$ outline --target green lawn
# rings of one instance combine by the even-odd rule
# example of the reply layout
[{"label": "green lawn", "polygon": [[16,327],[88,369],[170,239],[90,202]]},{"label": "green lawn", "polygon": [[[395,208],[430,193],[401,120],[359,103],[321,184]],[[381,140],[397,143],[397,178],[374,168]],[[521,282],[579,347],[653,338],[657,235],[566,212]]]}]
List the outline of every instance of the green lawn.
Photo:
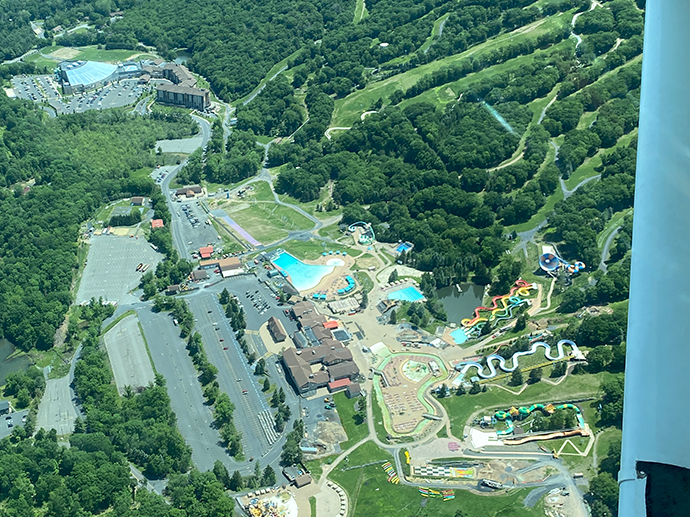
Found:
[{"label": "green lawn", "polygon": [[347,441],[341,443],[341,449],[346,450],[353,445],[363,439],[368,435],[368,429],[366,421],[357,424],[355,405],[359,398],[348,399],[344,392],[335,393],[334,399],[336,403],[339,417],[348,437]]},{"label": "green lawn", "polygon": [[353,22],[355,24],[359,23],[362,19],[368,15],[368,12],[366,8],[364,0],[356,0],[356,4],[354,13]]},{"label": "green lawn", "polygon": [[254,188],[253,193],[254,199],[257,201],[274,201],[274,196],[270,186],[267,182],[263,181],[259,181],[252,184]]},{"label": "green lawn", "polygon": [[489,387],[488,391],[475,395],[450,396],[439,400],[444,406],[451,420],[451,430],[453,434],[459,436],[463,434],[463,428],[472,414],[480,409],[486,409],[488,414],[493,408],[503,408],[518,404],[555,402],[598,395],[601,382],[609,374],[602,373],[598,374],[569,375],[563,382],[556,386],[543,382],[528,386],[520,395],[516,395],[497,387]]},{"label": "green lawn", "polygon": [[257,135],[256,138],[257,142],[261,143],[262,144],[267,144],[274,140],[274,137],[269,136]]},{"label": "green lawn", "polygon": [[368,293],[372,291],[374,284],[368,274],[364,272],[354,272],[354,276],[358,284],[362,286],[363,290]]},{"label": "green lawn", "polygon": [[420,47],[417,51],[419,53],[424,53],[427,49],[431,47],[434,39],[439,36],[440,28],[442,23],[447,20],[451,13],[446,13],[437,19],[434,23],[431,34],[427,39]]},{"label": "green lawn", "polygon": [[604,228],[597,237],[597,246],[601,249],[604,245],[606,240],[610,235],[622,222],[625,216],[632,214],[633,210],[632,208],[625,210],[615,213],[611,218],[606,224]]},{"label": "green lawn", "polygon": [[355,249],[340,245],[333,245],[312,239],[309,241],[299,241],[293,240],[288,242],[283,245],[284,249],[297,258],[301,260],[314,260],[320,257],[324,251],[335,250],[346,251],[350,256],[355,257],[359,256],[362,252]]},{"label": "green lawn", "polygon": [[349,515],[356,517],[384,516],[427,517],[453,517],[458,510],[462,510],[467,517],[525,517],[535,515],[534,510],[523,508],[522,501],[530,490],[516,490],[498,495],[487,496],[474,494],[468,491],[455,490],[455,499],[445,502],[437,498],[423,498],[416,487],[388,483],[386,474],[380,464],[346,471],[340,469],[345,467],[383,459],[387,459],[393,463],[393,458],[389,454],[382,451],[371,442],[367,442],[351,454],[347,464],[341,463],[328,477],[340,485],[347,491],[351,507]]},{"label": "green lawn", "polygon": [[318,199],[305,203],[286,194],[279,195],[279,199],[283,202],[297,206],[309,214],[321,220],[327,219],[340,214],[342,209],[333,210],[328,212],[324,211],[317,211],[317,206],[326,202],[329,197],[326,187],[322,188]]},{"label": "green lawn", "polygon": [[264,244],[269,244],[287,236],[289,231],[310,229],[314,226],[311,221],[291,208],[268,202],[257,202],[241,210],[232,212],[228,215],[253,237]]},{"label": "green lawn", "polygon": [[388,433],[385,428],[382,409],[378,401],[378,398],[375,390],[371,393],[372,399],[372,404],[374,423],[375,428],[378,439],[383,443],[387,442]]},{"label": "green lawn", "polygon": [[136,54],[141,52],[131,50],[121,49],[114,49],[110,50],[102,49],[98,49],[97,46],[88,46],[86,47],[79,47],[80,53],[72,59],[79,60],[86,60],[106,62],[126,61]]},{"label": "green lawn", "polygon": [[331,126],[350,126],[360,119],[361,114],[372,106],[377,99],[382,98],[385,102],[389,102],[389,96],[397,89],[406,90],[416,83],[419,79],[440,69],[451,66],[470,56],[476,57],[489,52],[507,40],[526,38],[535,40],[541,35],[555,27],[570,24],[571,14],[553,16],[546,19],[537,21],[521,29],[519,34],[513,33],[504,33],[488,40],[465,51],[415,68],[381,81],[369,83],[364,89],[356,91],[344,98],[336,101]]}]

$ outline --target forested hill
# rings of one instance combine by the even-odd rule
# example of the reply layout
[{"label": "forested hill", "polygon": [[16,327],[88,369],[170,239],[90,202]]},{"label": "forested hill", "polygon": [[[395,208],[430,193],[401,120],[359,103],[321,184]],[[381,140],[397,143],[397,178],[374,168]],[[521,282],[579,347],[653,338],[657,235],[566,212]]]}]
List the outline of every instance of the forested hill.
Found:
[{"label": "forested hill", "polygon": [[[156,139],[186,136],[199,129],[188,116],[181,119],[162,117],[135,117],[118,110],[103,112],[93,111],[51,119],[33,103],[8,99],[0,90],[0,252],[0,337],[6,337],[22,350],[51,348],[55,333],[72,301],[70,289],[77,262],[76,256],[79,227],[101,204],[133,194],[150,195],[155,185],[146,175],[131,177],[135,170],[155,167],[153,149]],[[31,179],[37,182],[24,193],[25,181]]]},{"label": "forested hill", "polygon": [[124,42],[133,39],[155,47],[165,56],[171,48],[186,47],[193,56],[188,65],[208,79],[218,95],[226,100],[239,97],[251,91],[275,64],[301,48],[322,38],[325,29],[351,23],[355,0],[244,0],[237,1],[216,0],[147,0],[127,12],[124,19],[114,24],[111,30],[113,37],[120,36]]}]

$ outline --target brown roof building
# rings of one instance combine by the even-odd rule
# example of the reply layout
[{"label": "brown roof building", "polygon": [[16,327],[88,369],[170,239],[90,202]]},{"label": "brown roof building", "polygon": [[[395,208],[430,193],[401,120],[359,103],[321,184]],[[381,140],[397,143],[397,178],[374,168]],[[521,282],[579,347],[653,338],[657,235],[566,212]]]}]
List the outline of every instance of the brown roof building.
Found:
[{"label": "brown roof building", "polygon": [[272,336],[275,342],[280,342],[284,341],[287,337],[287,333],[284,328],[281,322],[275,317],[271,317],[268,321],[268,329]]},{"label": "brown roof building", "polygon": [[326,316],[319,314],[315,312],[311,312],[299,317],[299,322],[303,328],[313,328],[317,326],[321,327],[323,330],[323,325],[327,320]]},{"label": "brown roof building", "polygon": [[201,194],[203,191],[201,186],[197,185],[189,185],[176,190],[176,196],[183,196],[192,197],[195,195]]},{"label": "brown roof building", "polygon": [[299,301],[293,305],[292,309],[296,317],[300,317],[306,314],[314,312],[315,308],[314,304],[308,301]]},{"label": "brown roof building", "polygon": [[210,92],[206,89],[201,89],[184,86],[165,84],[161,84],[157,86],[156,101],[162,104],[176,105],[198,110],[202,111],[207,109],[210,105]]},{"label": "brown roof building", "polygon": [[145,198],[140,196],[136,196],[131,198],[131,205],[136,206],[143,206],[145,199]]},{"label": "brown roof building", "polygon": [[244,272],[243,267],[241,262],[239,258],[235,257],[230,257],[228,258],[219,260],[218,263],[221,273],[224,278],[238,274]]},{"label": "brown roof building", "polygon": [[345,378],[349,378],[351,380],[355,379],[359,374],[359,369],[353,361],[344,361],[329,367],[328,369],[328,373],[330,377],[330,381],[334,381]]},{"label": "brown roof building", "polygon": [[191,276],[192,274],[192,280],[197,281],[205,280],[209,278],[208,272],[206,270],[200,269],[201,270],[196,270],[192,271]]}]

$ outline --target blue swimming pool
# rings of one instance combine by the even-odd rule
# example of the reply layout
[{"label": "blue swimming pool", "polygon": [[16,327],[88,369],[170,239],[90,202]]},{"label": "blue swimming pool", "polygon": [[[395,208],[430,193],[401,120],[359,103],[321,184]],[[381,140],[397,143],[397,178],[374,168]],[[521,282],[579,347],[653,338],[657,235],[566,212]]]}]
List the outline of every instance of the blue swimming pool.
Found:
[{"label": "blue swimming pool", "polygon": [[450,333],[450,335],[456,344],[461,344],[467,341],[468,337],[467,335],[462,328],[459,328]]},{"label": "blue swimming pool", "polygon": [[412,286],[395,291],[388,294],[388,299],[412,302],[418,301],[424,298],[423,294],[416,288]]},{"label": "blue swimming pool", "polygon": [[322,265],[310,265],[302,262],[286,252],[282,252],[278,257],[272,260],[273,264],[287,273],[293,286],[299,291],[306,291],[317,286],[323,277],[329,274],[334,270],[334,266]]}]

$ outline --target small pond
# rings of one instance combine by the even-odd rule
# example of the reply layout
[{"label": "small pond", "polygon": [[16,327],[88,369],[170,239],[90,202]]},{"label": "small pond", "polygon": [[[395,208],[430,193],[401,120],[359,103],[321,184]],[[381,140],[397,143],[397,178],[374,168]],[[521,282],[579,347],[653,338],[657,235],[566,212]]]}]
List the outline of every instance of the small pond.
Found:
[{"label": "small pond", "polygon": [[455,323],[459,326],[462,319],[473,317],[473,312],[475,308],[482,305],[484,290],[484,286],[468,283],[437,289],[436,293],[439,300],[442,304],[448,316],[448,322]]}]

